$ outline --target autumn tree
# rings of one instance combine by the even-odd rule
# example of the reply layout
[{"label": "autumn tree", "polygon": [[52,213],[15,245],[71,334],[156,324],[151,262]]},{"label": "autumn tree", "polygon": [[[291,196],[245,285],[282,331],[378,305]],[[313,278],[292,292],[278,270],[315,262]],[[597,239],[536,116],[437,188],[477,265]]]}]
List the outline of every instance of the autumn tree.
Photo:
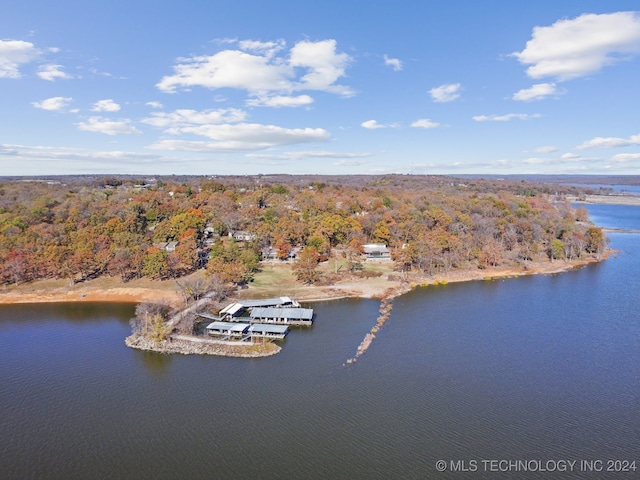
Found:
[{"label": "autumn tree", "polygon": [[293,271],[297,279],[302,282],[308,284],[316,283],[320,278],[320,274],[318,271],[320,256],[317,250],[313,247],[306,246],[308,247],[303,248],[293,266]]},{"label": "autumn tree", "polygon": [[607,243],[607,240],[603,233],[602,229],[597,227],[589,227],[586,233],[586,248],[587,252],[591,253],[595,253],[599,258],[604,251]]}]

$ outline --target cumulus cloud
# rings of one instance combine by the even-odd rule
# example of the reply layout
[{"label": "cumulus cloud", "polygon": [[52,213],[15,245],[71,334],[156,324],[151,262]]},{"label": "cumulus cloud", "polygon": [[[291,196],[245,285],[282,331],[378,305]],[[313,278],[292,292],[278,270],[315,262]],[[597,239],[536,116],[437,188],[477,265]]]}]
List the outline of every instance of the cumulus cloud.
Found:
[{"label": "cumulus cloud", "polygon": [[440,127],[440,123],[432,121],[429,119],[418,119],[411,124],[412,127],[429,129],[434,128]]},{"label": "cumulus cloud", "polygon": [[[266,42],[259,41],[247,40],[239,41],[238,44],[241,50],[257,53],[264,55],[269,58],[273,57],[276,53],[282,50],[286,47],[286,42],[280,38],[279,40]],[[234,43],[233,41],[228,43]]]},{"label": "cumulus cloud", "polygon": [[89,117],[86,122],[81,122],[77,124],[79,130],[106,134],[111,136],[119,134],[134,135],[139,135],[143,133],[132,125],[129,119],[115,121],[101,117],[95,116],[93,117]]},{"label": "cumulus cloud", "polygon": [[248,99],[246,103],[249,106],[253,106],[257,107],[264,106],[277,108],[284,107],[297,107],[310,105],[314,101],[313,98],[307,95],[300,95],[296,96],[285,96],[257,97]]},{"label": "cumulus cloud", "polygon": [[253,94],[269,96],[275,93],[286,93],[303,90],[316,90],[329,92],[345,96],[354,95],[353,89],[335,83],[344,75],[351,58],[348,54],[336,52],[336,40],[330,39],[315,42],[306,40],[298,42],[288,51],[288,55],[281,53],[285,46],[284,42],[266,42],[244,41],[238,43],[239,49],[221,51],[212,55],[204,55],[178,59],[178,63],[173,68],[174,74],[162,78],[156,86],[162,91],[172,93],[179,88],[186,89],[197,86],[213,89],[230,88],[245,90]]},{"label": "cumulus cloud", "polygon": [[378,123],[376,120],[372,119],[372,120],[365,121],[361,123],[361,127],[368,129],[375,129],[386,128],[386,126]]},{"label": "cumulus cloud", "polygon": [[527,89],[522,89],[515,93],[512,98],[517,101],[528,101],[541,100],[550,96],[562,94],[563,92],[559,91],[554,83],[543,83],[539,84],[536,84]]},{"label": "cumulus cloud", "polygon": [[241,122],[246,119],[246,113],[241,110],[233,108],[225,109],[197,111],[189,109],[179,109],[172,112],[152,112],[150,117],[144,119],[140,122],[156,127],[167,128],[184,127],[194,125],[215,124]]},{"label": "cumulus cloud", "polygon": [[32,102],[32,105],[37,108],[50,111],[60,111],[67,107],[71,103],[73,99],[70,97],[53,97],[46,99],[39,102]]},{"label": "cumulus cloud", "polygon": [[205,125],[185,127],[175,129],[175,133],[187,133],[206,137],[215,141],[162,140],[148,147],[152,149],[167,150],[176,150],[206,152],[218,152],[259,150],[277,146],[316,142],[329,140],[330,134],[326,130],[319,128],[307,128],[289,129],[273,125],[241,123],[237,124]]},{"label": "cumulus cloud", "polygon": [[49,81],[54,81],[57,79],[69,79],[73,77],[65,73],[60,69],[64,68],[60,65],[54,64],[47,64],[39,67],[37,74],[39,78]]},{"label": "cumulus cloud", "polygon": [[461,86],[460,82],[455,84],[444,84],[440,86],[432,88],[429,92],[434,102],[442,103],[449,102],[455,100],[460,97],[460,92]]},{"label": "cumulus cloud", "polygon": [[403,67],[402,61],[396,58],[391,58],[386,55],[386,54],[382,57],[384,58],[385,65],[392,67],[394,71],[401,71]]},{"label": "cumulus cloud", "polygon": [[39,49],[37,49],[33,43],[19,40],[0,40],[0,78],[11,78],[16,79],[22,77],[19,70],[22,65],[30,63],[39,57],[41,53]]},{"label": "cumulus cloud", "polygon": [[562,154],[560,158],[563,160],[570,160],[577,159],[581,158],[581,156],[573,153],[572,152],[569,152]]},{"label": "cumulus cloud", "polygon": [[91,110],[97,112],[116,112],[121,109],[120,105],[115,102],[111,99],[103,99],[105,100],[100,100],[94,103]]},{"label": "cumulus cloud", "polygon": [[619,163],[625,163],[629,162],[640,161],[640,153],[635,153],[631,154],[618,154],[613,156],[611,160],[614,162]]},{"label": "cumulus cloud", "polygon": [[638,135],[633,135],[628,138],[612,137],[596,137],[592,139],[587,141],[580,145],[576,147],[577,149],[600,148],[604,148],[621,147],[635,145],[640,145],[640,134],[636,134]]},{"label": "cumulus cloud", "polygon": [[334,84],[337,80],[345,74],[346,68],[351,60],[350,56],[344,53],[336,53],[337,42],[332,39],[316,42],[306,41],[299,42],[291,49],[289,62],[291,66],[307,69],[308,73],[301,77],[300,84],[296,86],[296,90],[305,89],[327,91],[345,96],[349,96],[355,93],[348,87]]},{"label": "cumulus cloud", "polygon": [[529,66],[526,71],[530,78],[556,77],[560,82],[594,73],[618,61],[630,59],[640,52],[640,15],[636,12],[616,12],[605,14],[585,14],[573,19],[560,20],[550,26],[533,28],[532,39],[527,42],[525,49],[511,54],[521,63]]},{"label": "cumulus cloud", "polygon": [[511,114],[499,115],[491,115],[489,116],[485,115],[481,115],[472,117],[476,122],[493,121],[504,122],[509,121],[514,119],[525,120],[536,118],[539,118],[543,115],[539,114],[527,114],[509,113]]},{"label": "cumulus cloud", "polygon": [[164,107],[162,103],[157,101],[148,101],[150,102],[146,102],[145,105],[150,107],[152,108],[161,109]]}]

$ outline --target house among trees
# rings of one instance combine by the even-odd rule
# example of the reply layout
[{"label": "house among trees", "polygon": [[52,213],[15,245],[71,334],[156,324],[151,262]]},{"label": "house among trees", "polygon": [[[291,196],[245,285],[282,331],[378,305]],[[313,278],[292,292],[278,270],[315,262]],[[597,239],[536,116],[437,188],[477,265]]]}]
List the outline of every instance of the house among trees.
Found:
[{"label": "house among trees", "polygon": [[385,244],[366,244],[362,246],[363,248],[363,252],[367,259],[368,260],[391,261],[390,251]]},{"label": "house among trees", "polygon": [[176,241],[172,241],[170,242],[163,242],[155,243],[154,246],[169,253],[173,253],[178,245],[180,243]]},{"label": "house among trees", "polygon": [[229,236],[239,242],[242,241],[250,241],[256,239],[257,237],[256,235],[252,233],[247,231],[239,230],[240,231],[229,232]]},{"label": "house among trees", "polygon": [[262,250],[262,259],[265,260],[295,260],[302,249],[299,247],[294,247],[289,250],[288,253],[286,251],[286,256],[284,259],[281,252],[273,246],[269,246]]}]

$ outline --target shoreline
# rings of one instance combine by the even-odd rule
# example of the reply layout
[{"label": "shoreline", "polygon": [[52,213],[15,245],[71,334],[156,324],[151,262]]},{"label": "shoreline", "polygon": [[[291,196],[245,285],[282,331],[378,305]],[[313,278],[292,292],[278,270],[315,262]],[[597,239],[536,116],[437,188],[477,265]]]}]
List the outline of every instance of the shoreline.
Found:
[{"label": "shoreline", "polygon": [[260,358],[275,355],[281,351],[282,347],[272,342],[258,343],[239,344],[239,342],[223,342],[212,340],[206,338],[194,337],[183,335],[171,335],[168,339],[157,343],[147,338],[137,335],[131,335],[125,339],[125,345],[131,348],[139,350],[165,354],[200,355],[209,355],[242,358]]},{"label": "shoreline", "polygon": [[566,199],[571,203],[584,204],[594,204],[617,205],[640,206],[640,196],[632,195],[586,195],[582,197],[572,196],[567,195]]},{"label": "shoreline", "polygon": [[[600,259],[588,258],[571,261],[557,260],[553,262],[533,262],[526,267],[495,267],[484,269],[455,270],[442,274],[428,276],[412,275],[406,280],[367,281],[362,279],[339,282],[333,285],[302,287],[296,289],[296,300],[304,302],[330,301],[348,298],[380,299],[397,297],[419,286],[441,285],[449,283],[517,277],[528,275],[548,275],[566,272],[608,259],[614,250],[607,250]],[[148,287],[98,287],[89,283],[63,288],[48,288],[39,282],[20,288],[5,287],[5,291],[0,291],[0,304],[12,304],[76,302],[112,302],[125,303],[160,302],[178,305],[183,301],[177,290],[171,290],[166,283],[156,288]],[[250,287],[240,291],[240,295],[234,295],[228,299],[260,296],[259,288]]]},{"label": "shoreline", "polygon": [[[609,258],[615,250],[607,250],[600,259],[591,257],[573,261],[533,262],[525,267],[515,268],[496,268],[453,271],[446,274],[426,277],[412,276],[411,280],[359,281],[352,283],[348,282],[296,291],[296,300],[305,303],[337,300],[345,298],[357,298],[380,299],[381,305],[420,287],[445,285],[451,283],[482,280],[487,281],[504,278],[512,278],[529,275],[553,275],[579,269],[593,263],[599,263]],[[168,339],[158,342],[133,334],[125,338],[125,343],[129,348],[163,354],[208,355],[242,358],[259,358],[275,355],[281,351],[282,347],[272,342],[257,344],[232,344],[235,342],[222,342],[206,338],[187,335],[170,334]],[[140,288],[128,288],[86,289],[69,287],[60,291],[4,292],[0,293],[0,304],[76,302],[107,302],[139,303],[145,301],[165,302],[169,298],[173,298],[177,306],[181,299],[178,293],[166,289]],[[241,292],[247,296],[259,292],[259,288],[248,288]],[[363,352],[359,350],[353,361]],[[236,295],[228,300],[238,299]]]}]

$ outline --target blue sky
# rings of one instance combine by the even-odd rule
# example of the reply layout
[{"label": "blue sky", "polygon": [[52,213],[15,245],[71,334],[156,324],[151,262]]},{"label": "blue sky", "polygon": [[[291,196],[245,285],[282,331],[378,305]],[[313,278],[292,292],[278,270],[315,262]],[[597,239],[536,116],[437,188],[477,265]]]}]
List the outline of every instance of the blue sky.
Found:
[{"label": "blue sky", "polygon": [[510,0],[386,1],[162,1],[22,1],[3,5],[0,20],[0,175],[103,174],[372,174],[395,173],[436,174],[640,174],[640,14],[637,1],[555,1],[523,2]]}]

